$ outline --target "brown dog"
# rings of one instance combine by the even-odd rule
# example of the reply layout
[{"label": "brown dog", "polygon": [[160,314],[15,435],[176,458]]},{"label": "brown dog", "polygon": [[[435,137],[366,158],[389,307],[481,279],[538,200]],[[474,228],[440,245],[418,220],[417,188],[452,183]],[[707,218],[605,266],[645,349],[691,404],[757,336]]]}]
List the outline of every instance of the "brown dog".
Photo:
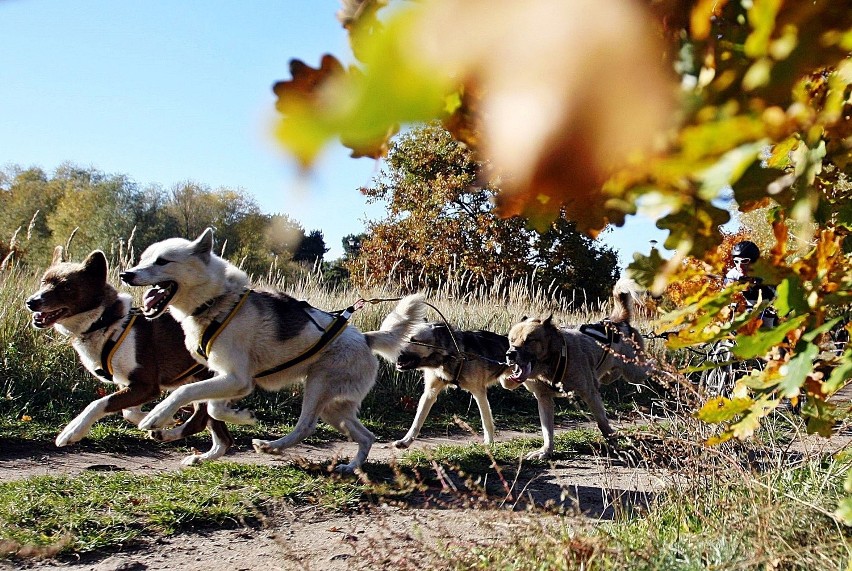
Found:
[{"label": "brown dog", "polygon": [[[62,247],[56,247],[53,262],[43,275],[40,289],[26,300],[27,307],[33,312],[32,325],[40,329],[53,326],[56,331],[71,338],[72,344],[84,366],[102,381],[114,383],[120,387],[117,391],[94,401],[66,426],[56,439],[56,444],[61,447],[78,441],[87,436],[94,423],[107,415],[121,411],[126,419],[137,425],[144,417],[141,406],[158,398],[163,390],[169,390],[188,382],[209,377],[210,372],[197,364],[184,346],[184,335],[180,326],[170,315],[152,322],[132,313],[130,295],[118,293],[107,281],[107,260],[102,252],[94,251],[81,263],[62,262]],[[209,428],[214,444],[208,452],[187,457],[182,463],[192,464],[222,456],[234,442],[225,423],[208,417],[206,403],[196,403],[192,418],[178,427],[151,432],[152,437],[161,441],[171,441],[186,437]]]},{"label": "brown dog", "polygon": [[573,391],[584,401],[591,411],[602,433],[608,437],[614,433],[606,414],[599,389],[601,383],[609,383],[621,377],[632,383],[641,383],[647,376],[649,370],[638,361],[643,358],[644,344],[642,337],[629,323],[632,315],[633,301],[638,295],[629,280],[620,280],[614,290],[614,309],[610,319],[595,327],[576,329],[562,329],[555,326],[550,316],[544,320],[526,318],[511,328],[509,335],[510,348],[507,354],[507,362],[515,366],[513,374],[501,381],[503,387],[512,390],[523,384],[537,399],[544,444],[540,450],[530,453],[527,458],[548,458],[553,452],[554,413],[554,398]]}]

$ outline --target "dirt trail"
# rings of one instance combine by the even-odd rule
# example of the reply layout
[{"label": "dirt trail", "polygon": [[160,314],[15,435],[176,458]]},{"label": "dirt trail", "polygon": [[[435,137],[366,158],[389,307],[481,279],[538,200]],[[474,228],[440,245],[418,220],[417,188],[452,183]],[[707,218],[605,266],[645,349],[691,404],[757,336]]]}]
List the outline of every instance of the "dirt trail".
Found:
[{"label": "dirt trail", "polygon": [[[400,568],[412,567],[428,559],[428,552],[443,544],[468,548],[500,541],[516,541],[515,529],[534,518],[546,527],[559,527],[567,518],[513,510],[509,504],[497,509],[459,509],[435,506],[403,507],[383,505],[370,507],[366,513],[342,515],[307,506],[271,515],[262,527],[219,530],[202,533],[182,533],[172,537],[153,539],[125,552],[97,555],[78,562],[34,561],[23,567],[41,570],[147,570],[204,569],[208,571],[229,571],[243,569],[317,569],[326,570]],[[535,471],[531,478],[507,484],[514,485],[514,494],[534,501],[536,505],[559,504],[575,511],[579,515],[569,519],[572,525],[590,525],[594,520],[613,518],[615,501],[643,505],[666,486],[665,475],[629,466],[612,457],[573,456]],[[0,477],[3,481],[41,475],[78,474],[86,470],[129,470],[135,473],[154,473],[178,470],[184,453],[164,445],[118,453],[90,451],[81,446],[58,449],[50,445],[17,445],[0,449]],[[301,445],[282,457],[257,454],[242,442],[224,458],[228,461],[273,465],[290,463],[299,458],[330,463],[335,456],[348,457],[357,449],[352,442],[336,442],[321,446]],[[405,454],[385,442],[375,444],[368,461],[387,463]],[[430,437],[417,440],[413,448],[428,449],[440,445],[465,443],[461,438]],[[502,441],[535,434],[503,431],[497,438]],[[0,562],[0,570],[21,568]]]},{"label": "dirt trail", "polygon": [[[640,510],[676,479],[678,474],[632,466],[615,456],[569,456],[533,471],[524,480],[510,481],[515,497],[522,496],[538,505],[557,504],[578,515],[562,517],[541,512],[513,511],[511,504],[492,509],[460,509],[444,506],[371,506],[363,513],[343,515],[308,506],[271,514],[260,528],[225,529],[199,533],[183,532],[173,537],[155,538],[122,552],[91,555],[77,562],[38,561],[13,564],[0,561],[0,571],[23,568],[44,571],[118,571],[202,569],[212,571],[307,569],[330,571],[361,569],[429,569],[429,556],[439,545],[467,549],[500,541],[523,541],[517,530],[533,521],[546,528],[586,526],[613,517],[618,506],[633,506]],[[49,445],[31,446],[0,447],[0,479],[7,480],[39,475],[78,474],[85,470],[129,470],[139,474],[179,470],[184,453],[165,445],[120,453],[94,452],[82,446],[59,449]],[[353,443],[337,442],[321,446],[301,445],[282,457],[259,455],[241,443],[224,458],[229,461],[273,465],[290,463],[297,459],[332,463],[334,456],[348,457],[356,451]],[[847,446],[852,438],[847,434],[830,439],[808,438],[802,445],[804,453],[823,453]],[[386,463],[404,454],[387,443],[376,443],[368,461]],[[462,438],[429,437],[418,440],[413,447],[427,449],[443,444],[463,444]],[[534,434],[503,431],[497,439],[501,441]]]}]

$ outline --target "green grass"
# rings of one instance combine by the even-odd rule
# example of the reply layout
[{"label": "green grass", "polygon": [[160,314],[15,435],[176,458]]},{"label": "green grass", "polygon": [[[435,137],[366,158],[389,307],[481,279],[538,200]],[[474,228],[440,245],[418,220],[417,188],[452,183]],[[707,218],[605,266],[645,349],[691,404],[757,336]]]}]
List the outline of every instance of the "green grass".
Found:
[{"label": "green grass", "polygon": [[219,462],[202,465],[195,469],[143,476],[126,472],[104,473],[89,472],[76,477],[62,476],[43,476],[0,484],[0,542],[8,553],[17,551],[22,545],[38,551],[87,553],[95,550],[130,545],[142,535],[168,535],[191,529],[244,525],[258,522],[276,506],[286,502],[298,505],[321,505],[333,510],[344,510],[356,506],[361,496],[361,487],[355,481],[321,477],[293,466],[270,467]]}]

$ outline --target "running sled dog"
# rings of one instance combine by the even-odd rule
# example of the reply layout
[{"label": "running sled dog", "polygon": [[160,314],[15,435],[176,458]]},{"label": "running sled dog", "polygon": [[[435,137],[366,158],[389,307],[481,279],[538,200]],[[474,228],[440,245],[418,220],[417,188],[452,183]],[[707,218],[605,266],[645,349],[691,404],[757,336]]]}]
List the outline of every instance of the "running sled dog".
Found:
[{"label": "running sled dog", "polygon": [[420,369],[424,375],[424,388],[412,426],[403,438],[392,443],[396,448],[407,449],[417,437],[431,409],[440,393],[451,386],[456,386],[470,392],[479,408],[486,445],[494,442],[495,428],[486,390],[511,373],[512,369],[505,361],[505,355],[509,347],[507,336],[481,330],[467,331],[455,330],[442,323],[425,323],[418,326],[409,342],[404,345],[396,362],[396,368],[401,371]]},{"label": "running sled dog", "polygon": [[209,228],[193,241],[175,237],[151,245],[144,251],[138,265],[120,274],[123,281],[133,286],[153,286],[144,295],[143,312],[152,319],[163,314],[167,307],[184,329],[186,347],[216,374],[211,378],[176,389],[140,422],[142,428],[155,429],[165,425],[180,407],[192,402],[207,401],[210,415],[221,421],[251,425],[255,416],[249,411],[232,408],[231,402],[249,395],[257,387],[274,392],[297,383],[304,383],[302,410],[293,432],[275,441],[253,440],[255,451],[276,455],[312,435],[320,418],[358,443],[358,451],[350,463],[337,466],[337,471],[349,473],[362,466],[376,437],[357,419],[361,402],[375,383],[379,363],[374,352],[393,362],[416,323],[424,321],[425,307],[420,296],[405,297],[384,321],[379,331],[363,333],[341,321],[341,317],[316,309],[281,292],[250,290],[246,273],[213,253],[213,231]]},{"label": "running sled dog", "polygon": [[506,355],[507,361],[515,370],[501,382],[504,388],[514,390],[522,384],[536,396],[544,444],[541,449],[528,454],[528,458],[548,458],[553,451],[554,415],[554,398],[572,391],[588,406],[601,432],[608,437],[614,434],[603,405],[599,387],[621,378],[637,385],[647,378],[648,369],[644,364],[644,341],[640,333],[630,325],[634,302],[639,297],[633,280],[623,279],[618,281],[613,291],[614,307],[610,318],[598,324],[585,325],[578,329],[562,329],[552,324],[552,317],[537,319],[526,318],[512,327],[508,335],[510,347]]},{"label": "running sled dog", "polygon": [[[138,424],[144,417],[141,406],[158,398],[163,390],[171,390],[183,384],[207,377],[210,373],[196,362],[184,347],[183,333],[178,323],[169,316],[155,322],[147,321],[132,310],[130,296],[117,291],[107,280],[108,264],[102,251],[93,251],[82,263],[62,262],[62,246],[55,248],[52,264],[43,275],[39,289],[24,302],[32,314],[32,326],[41,329],[52,327],[62,335],[69,337],[83,365],[100,380],[118,385],[118,390],[91,403],[63,429],[56,439],[56,445],[62,447],[79,441],[88,435],[95,422],[107,415],[121,411],[128,421]],[[204,402],[196,404],[193,414],[187,422],[176,427],[152,432],[151,437],[161,441],[173,441],[200,432],[206,427],[212,433],[213,445],[208,452],[187,457],[182,463],[192,464],[222,456],[234,442],[224,422],[209,418]],[[162,426],[175,423],[170,416]]]}]

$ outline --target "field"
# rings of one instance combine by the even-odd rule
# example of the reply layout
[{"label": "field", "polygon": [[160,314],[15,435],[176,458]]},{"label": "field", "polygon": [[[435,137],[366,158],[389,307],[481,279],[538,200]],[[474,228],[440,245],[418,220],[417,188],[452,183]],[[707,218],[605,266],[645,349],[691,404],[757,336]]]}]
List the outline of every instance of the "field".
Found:
[{"label": "field", "polygon": [[[182,470],[178,462],[193,447],[207,447],[207,436],[161,445],[120,419],[106,419],[80,444],[57,450],[52,441],[62,426],[105,388],[82,370],[67,342],[54,332],[31,329],[23,301],[37,286],[36,275],[14,267],[0,274],[0,382],[4,393],[0,411],[0,569],[344,569],[847,569],[850,561],[849,531],[833,518],[849,462],[843,425],[830,440],[806,436],[800,417],[788,411],[776,412],[752,439],[711,448],[702,444],[715,430],[694,420],[691,415],[700,401],[688,379],[673,372],[690,354],[668,354],[656,340],[651,348],[666,372],[643,387],[613,386],[604,393],[608,411],[622,433],[615,443],[604,442],[580,405],[569,399],[558,404],[556,454],[551,462],[519,460],[541,444],[535,402],[529,393],[494,388],[489,393],[498,429],[498,443],[482,446],[477,408],[466,392],[451,390],[439,400],[415,448],[402,453],[388,445],[408,429],[422,385],[417,374],[401,374],[383,365],[376,387],[364,404],[361,418],[379,438],[360,477],[341,477],[328,473],[335,456],[348,457],[354,448],[328,426],[284,457],[262,457],[251,452],[251,437],[285,433],[298,417],[299,393],[255,394],[245,402],[259,413],[259,426],[235,429],[237,448],[218,463]],[[469,292],[462,279],[425,293],[448,321],[456,326],[505,332],[521,315],[553,315],[568,326],[600,319],[608,308],[578,309],[580,303],[518,285]],[[329,291],[309,276],[299,283],[274,283],[320,308],[341,309],[359,298],[395,298],[399,291]],[[357,312],[353,322],[364,330],[375,329],[393,304],[379,301]]]}]

